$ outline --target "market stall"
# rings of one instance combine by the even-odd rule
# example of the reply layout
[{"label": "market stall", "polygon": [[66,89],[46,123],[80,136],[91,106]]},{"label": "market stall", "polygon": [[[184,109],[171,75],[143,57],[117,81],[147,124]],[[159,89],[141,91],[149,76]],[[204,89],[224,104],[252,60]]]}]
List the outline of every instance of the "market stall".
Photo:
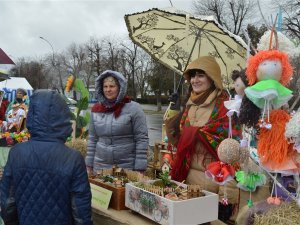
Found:
[{"label": "market stall", "polygon": [[22,77],[9,77],[11,78],[0,82],[0,89],[5,91],[5,95],[6,97],[10,102],[14,100],[16,95],[16,90],[19,88],[26,90],[28,98],[29,97],[31,96],[33,92],[33,88],[32,87],[29,83],[26,78]]}]

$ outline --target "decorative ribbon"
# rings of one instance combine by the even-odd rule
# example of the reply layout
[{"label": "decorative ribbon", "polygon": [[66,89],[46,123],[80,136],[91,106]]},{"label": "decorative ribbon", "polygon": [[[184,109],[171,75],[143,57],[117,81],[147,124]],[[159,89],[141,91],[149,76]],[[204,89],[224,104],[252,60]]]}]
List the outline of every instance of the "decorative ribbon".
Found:
[{"label": "decorative ribbon", "polygon": [[213,162],[207,165],[207,169],[205,172],[205,173],[207,177],[212,179],[217,183],[221,185],[223,185],[229,181],[234,179],[233,178],[235,173],[233,166],[224,163],[220,161],[215,161],[217,162]]},{"label": "decorative ribbon", "polygon": [[[270,101],[266,99],[265,100],[264,106],[261,122],[259,126],[262,128],[265,128],[270,130],[272,128],[272,124],[270,122]],[[267,122],[265,122],[265,113],[267,110]]]},{"label": "decorative ribbon", "polygon": [[250,191],[253,192],[255,191],[257,186],[260,186],[265,184],[266,182],[266,176],[262,173],[247,172],[243,171],[239,171],[235,173],[236,179],[238,182],[237,186],[242,189],[246,191]]}]

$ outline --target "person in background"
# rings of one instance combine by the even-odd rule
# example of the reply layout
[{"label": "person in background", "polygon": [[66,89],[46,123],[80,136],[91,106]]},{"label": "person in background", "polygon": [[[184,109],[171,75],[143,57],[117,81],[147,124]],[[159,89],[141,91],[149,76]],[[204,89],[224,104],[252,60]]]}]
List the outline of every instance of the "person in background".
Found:
[{"label": "person in background", "polygon": [[11,148],[0,185],[1,207],[1,215],[5,224],[34,225],[60,225],[64,224],[85,225],[92,225],[91,212],[91,192],[85,165],[84,160],[79,151],[70,148],[65,145],[65,142],[72,132],[71,121],[71,113],[66,103],[56,91],[38,90],[30,98],[31,102],[28,113],[27,122],[27,127],[31,136],[29,141],[20,143],[15,145]]},{"label": "person in background", "polygon": [[[207,56],[202,56],[190,63],[183,74],[189,84],[189,89],[184,107],[181,111],[178,103],[174,104],[165,120],[166,131],[169,143],[172,143],[177,149],[175,162],[172,167],[171,174],[172,179],[182,182],[184,181],[188,184],[199,184],[203,186],[203,189],[219,194],[221,203],[224,192],[224,186],[221,186],[206,177],[205,173],[207,165],[211,163],[219,160],[217,153],[217,147],[220,142],[226,138],[228,138],[229,122],[228,118],[226,114],[228,110],[224,107],[224,101],[229,100],[229,95],[223,89],[220,67],[213,57]],[[233,205],[238,203],[238,188],[234,188],[236,183],[229,181],[226,186],[229,204],[227,206],[220,203],[219,210],[219,219],[224,221],[228,220],[232,213]],[[238,126],[232,125],[232,133],[234,138],[239,139],[240,132]]]},{"label": "person in background", "polygon": [[127,83],[123,75],[115,71],[107,70],[98,76],[95,87],[96,91],[96,97],[98,101],[91,109],[91,118],[89,128],[89,132],[87,150],[87,155],[85,161],[89,173],[96,173],[98,170],[110,168],[115,165],[125,169],[130,169],[138,171],[145,171],[147,166],[148,133],[145,115],[141,107],[138,103],[131,101],[126,94],[127,88]]},{"label": "person in background", "polygon": [[[6,126],[8,131],[11,132],[18,132],[21,126],[23,121],[22,119],[26,117],[26,113],[24,109],[20,107],[20,104],[18,103],[14,104],[13,103],[12,109],[8,112],[7,117],[7,124]],[[4,120],[3,122],[5,122]]]},{"label": "person in background", "polygon": [[4,121],[5,119],[5,115],[7,108],[9,104],[9,102],[5,95],[4,91],[0,90],[0,100],[1,98],[0,105],[0,121]]},{"label": "person in background", "polygon": [[5,114],[7,119],[7,115],[10,110],[11,110],[13,105],[18,103],[19,105],[20,103],[20,108],[24,109],[26,113],[27,114],[29,103],[29,99],[27,98],[27,94],[26,90],[22,88],[18,88],[16,91],[16,96],[14,100],[9,104],[6,110],[6,112]]}]

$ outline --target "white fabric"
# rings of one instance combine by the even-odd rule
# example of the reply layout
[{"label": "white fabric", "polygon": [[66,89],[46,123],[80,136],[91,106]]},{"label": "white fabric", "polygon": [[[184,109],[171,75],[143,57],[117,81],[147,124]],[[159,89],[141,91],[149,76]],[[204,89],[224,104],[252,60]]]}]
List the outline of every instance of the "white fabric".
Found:
[{"label": "white fabric", "polygon": [[33,88],[32,87],[29,83],[26,78],[22,77],[11,77],[11,78],[4,81],[0,82],[0,90],[5,90],[5,95],[6,97],[10,102],[14,100],[16,95],[16,90],[19,88],[25,89],[27,93],[28,98],[29,97],[31,96],[33,92]]},{"label": "white fabric", "polygon": [[19,109],[15,111],[12,109],[8,112],[7,121],[9,123],[19,123],[21,118],[26,117],[26,114],[24,110],[23,109]]},{"label": "white fabric", "polygon": [[231,116],[235,113],[233,112],[236,112],[238,116],[240,112],[240,109],[242,101],[242,97],[238,95],[235,95],[234,99],[226,101],[224,101],[224,105],[229,111],[227,112],[227,116]]},{"label": "white fabric", "polygon": [[11,78],[4,81],[0,82],[0,88],[3,89],[3,88],[14,89],[22,88],[26,90],[33,90],[32,86],[29,83],[26,78],[22,77],[9,77]]}]

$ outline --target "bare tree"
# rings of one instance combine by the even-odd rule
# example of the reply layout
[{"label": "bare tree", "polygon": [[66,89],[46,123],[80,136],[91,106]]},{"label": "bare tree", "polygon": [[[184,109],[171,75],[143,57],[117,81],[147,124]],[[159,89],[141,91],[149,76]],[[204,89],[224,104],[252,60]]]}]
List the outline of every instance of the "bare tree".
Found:
[{"label": "bare tree", "polygon": [[219,24],[223,26],[228,30],[235,34],[239,35],[245,28],[247,24],[247,20],[251,18],[254,15],[256,8],[255,2],[251,0],[195,0],[192,5],[193,10],[195,14],[200,15],[213,15],[216,19]]},{"label": "bare tree", "polygon": [[140,49],[138,56],[139,60],[138,61],[139,65],[139,69],[137,70],[136,79],[136,84],[141,95],[141,98],[144,98],[146,95],[148,91],[150,86],[149,83],[149,76],[152,71],[151,64],[151,58],[149,54],[148,54],[144,51]]},{"label": "bare tree", "polygon": [[69,71],[76,77],[78,76],[83,67],[83,64],[87,61],[87,57],[88,55],[86,50],[83,45],[80,45],[73,43],[68,48],[64,58],[62,59],[63,61],[63,63],[66,67],[68,71]]},{"label": "bare tree", "polygon": [[[86,75],[89,73],[83,69],[87,68],[86,64],[88,63],[88,53],[86,48],[84,44],[79,45],[74,43],[68,47],[66,52],[65,53],[61,55],[61,61],[65,68],[66,72],[70,73],[76,77],[77,78],[82,78],[82,76]],[[73,95],[74,99],[77,99],[76,92],[73,92]]]},{"label": "bare tree", "polygon": [[152,62],[152,70],[150,75],[149,73],[149,77],[148,80],[150,84],[152,91],[155,93],[157,101],[157,111],[161,111],[162,107],[162,94],[169,95],[173,87],[173,76],[174,74],[172,70],[166,67],[160,63],[155,59],[152,59],[151,64]]},{"label": "bare tree", "polygon": [[[46,55],[40,60],[37,61],[40,61],[43,65],[43,70],[47,79],[47,80],[49,83],[49,88],[53,88],[59,90],[64,94],[64,86],[62,76],[62,67],[60,57],[60,53],[54,53]],[[32,60],[35,61],[37,60]]]},{"label": "bare tree", "polygon": [[220,25],[225,26],[224,21],[225,23],[225,17],[226,17],[224,5],[225,5],[223,0],[206,0],[198,1],[200,0],[195,0],[192,5],[193,10],[195,14],[202,15],[214,15],[216,19]]},{"label": "bare tree", "polygon": [[137,96],[137,94],[140,94],[142,98],[145,96],[149,88],[149,83],[148,79],[150,75],[153,71],[152,70],[152,60],[149,54],[144,51],[144,50],[140,48],[135,44],[130,44],[127,42],[124,43],[126,44],[122,44],[124,52],[124,57],[126,61],[126,63],[124,73],[128,75],[128,80],[131,80],[129,87],[132,91],[134,96]]},{"label": "bare tree", "polygon": [[121,66],[120,65],[120,57],[121,53],[120,40],[116,39],[117,38],[109,37],[107,36],[102,39],[103,43],[103,49],[102,53],[104,62],[104,65],[105,69],[111,69],[109,70],[119,71]]},{"label": "bare tree", "polygon": [[49,74],[49,70],[45,70],[46,66],[43,61],[42,59],[36,60],[21,58],[16,62],[16,66],[11,71],[14,77],[15,76],[25,77],[34,89],[44,89],[51,88],[52,86],[52,80],[48,78],[50,78]]},{"label": "bare tree", "polygon": [[135,81],[136,67],[137,49],[137,45],[135,44],[133,44],[132,48],[129,47],[125,44],[121,44],[121,45],[123,48],[124,57],[129,67],[129,71],[130,70],[128,74],[129,75],[128,79],[130,82],[133,96],[134,100],[136,100],[137,94],[136,95]]},{"label": "bare tree", "polygon": [[91,38],[86,45],[87,48],[89,53],[88,57],[90,58],[90,64],[92,72],[96,72],[96,76],[98,76],[101,74],[102,68],[101,61],[102,63],[102,54],[101,56],[103,49],[103,41],[100,40],[100,41],[94,38]]},{"label": "bare tree", "polygon": [[283,30],[289,34],[292,37],[297,39],[298,43],[300,42],[300,0],[287,0],[289,1],[285,1],[285,3],[281,5],[286,16],[284,17],[283,24]]},{"label": "bare tree", "polygon": [[[60,90],[61,90],[62,94],[66,94],[64,92],[65,86],[63,81],[64,75],[65,74],[66,74],[64,65],[62,64],[62,60],[63,56],[62,53],[56,53],[55,56],[55,62],[51,65],[50,69],[54,75],[55,76],[52,76],[53,81],[56,81],[57,83],[53,88]],[[58,87],[60,88],[57,88]]]}]

